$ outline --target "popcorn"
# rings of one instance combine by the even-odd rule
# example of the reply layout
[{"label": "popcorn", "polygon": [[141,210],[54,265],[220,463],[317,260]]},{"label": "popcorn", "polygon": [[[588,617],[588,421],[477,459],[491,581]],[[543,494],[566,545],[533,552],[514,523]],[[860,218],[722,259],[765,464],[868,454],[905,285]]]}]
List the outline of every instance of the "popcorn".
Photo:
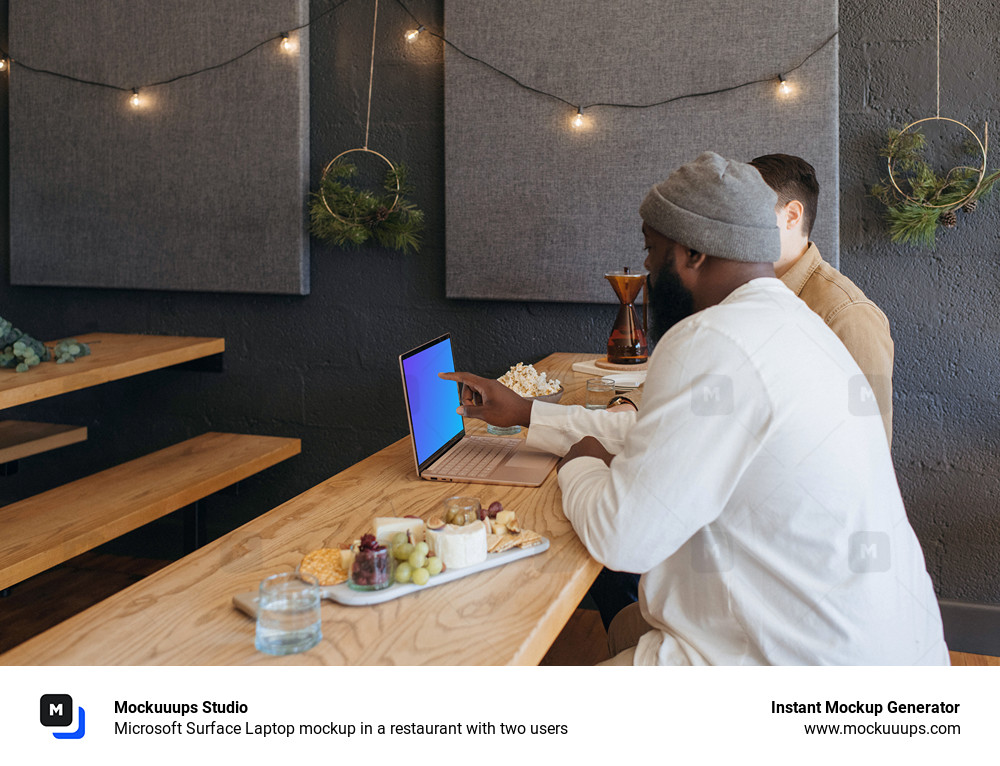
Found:
[{"label": "popcorn", "polygon": [[557,379],[547,379],[546,373],[538,373],[531,364],[518,363],[497,380],[502,384],[524,397],[533,397],[553,394],[559,391],[562,383]]}]

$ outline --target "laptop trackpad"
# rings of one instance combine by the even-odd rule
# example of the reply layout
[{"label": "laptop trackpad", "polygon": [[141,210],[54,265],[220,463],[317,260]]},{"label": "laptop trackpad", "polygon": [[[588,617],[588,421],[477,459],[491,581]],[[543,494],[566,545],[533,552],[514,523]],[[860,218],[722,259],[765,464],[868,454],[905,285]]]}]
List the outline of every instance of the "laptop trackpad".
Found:
[{"label": "laptop trackpad", "polygon": [[534,449],[526,448],[522,447],[514,452],[512,456],[503,464],[504,468],[518,469],[525,468],[536,468],[542,462],[549,460],[553,457],[550,453]]}]

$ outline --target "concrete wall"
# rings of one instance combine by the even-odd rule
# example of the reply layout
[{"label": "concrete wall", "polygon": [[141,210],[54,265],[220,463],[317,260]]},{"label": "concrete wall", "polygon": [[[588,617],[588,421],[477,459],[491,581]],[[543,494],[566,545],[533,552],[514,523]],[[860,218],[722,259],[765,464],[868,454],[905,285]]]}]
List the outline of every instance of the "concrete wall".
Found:
[{"label": "concrete wall", "polygon": [[[841,116],[841,269],[886,311],[896,346],[894,455],[898,479],[910,518],[923,544],[929,570],[940,597],[990,603],[1000,603],[1000,523],[997,500],[1000,483],[998,384],[998,267],[1000,204],[996,198],[983,200],[974,215],[959,214],[958,227],[939,236],[934,251],[895,245],[887,241],[881,207],[865,192],[883,174],[884,165],[878,156],[887,129],[935,114],[935,2],[845,0],[840,4]],[[984,119],[999,128],[1000,106],[996,74],[1000,60],[1000,5],[964,0],[941,4],[941,114],[965,122],[981,133]],[[963,140],[960,130],[945,134],[949,141],[927,155],[945,157],[955,142]],[[1000,155],[993,149],[990,168],[1000,167]]]},{"label": "concrete wall", "polygon": [[[350,253],[313,243],[311,296],[297,297],[12,287],[0,279],[0,313],[42,339],[97,330],[225,336],[228,368],[224,374],[164,371],[20,408],[13,415],[89,425],[89,442],[22,463],[21,474],[0,481],[0,500],[8,500],[96,470],[208,429],[246,431],[302,437],[304,454],[247,483],[240,497],[215,499],[209,507],[211,531],[221,533],[317,483],[406,433],[395,355],[447,329],[455,334],[459,366],[497,374],[517,360],[533,361],[554,350],[600,351],[614,318],[613,306],[447,300],[444,295],[442,52],[430,39],[408,47],[399,32],[413,25],[395,3],[381,6],[371,146],[409,164],[428,226],[421,254],[407,256],[371,249]],[[996,319],[998,203],[989,200],[930,252],[891,246],[866,187],[880,176],[877,148],[887,127],[933,113],[934,3],[847,0],[841,4],[842,268],[888,313],[897,348],[895,456],[901,488],[940,596],[1000,603],[1000,548],[995,520],[998,464],[993,435],[998,429]],[[312,186],[330,157],[363,141],[371,8],[366,3],[348,3],[312,28]],[[997,118],[996,78],[1000,9],[985,1],[948,3],[943,19],[944,87],[946,110],[967,123]],[[180,528],[169,519],[127,539],[123,544],[148,554],[172,553]],[[7,178],[6,81],[0,78],[0,175]],[[411,0],[412,10],[438,28],[443,18],[441,0]],[[5,230],[0,249],[5,275],[10,261]],[[0,183],[0,210],[7,206],[7,183]],[[316,2],[313,15],[329,6]]]}]

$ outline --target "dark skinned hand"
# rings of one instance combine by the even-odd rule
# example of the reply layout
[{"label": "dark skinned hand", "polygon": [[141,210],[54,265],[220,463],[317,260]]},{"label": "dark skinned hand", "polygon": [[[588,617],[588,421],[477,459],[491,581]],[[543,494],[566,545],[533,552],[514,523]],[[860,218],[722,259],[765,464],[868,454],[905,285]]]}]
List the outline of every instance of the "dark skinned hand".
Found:
[{"label": "dark skinned hand", "polygon": [[494,379],[485,378],[464,372],[445,373],[441,372],[439,378],[455,381],[461,385],[460,396],[461,405],[457,411],[464,416],[481,419],[493,426],[506,427],[516,425],[529,426],[532,401],[519,395]]},{"label": "dark skinned hand", "polygon": [[561,469],[567,462],[576,458],[586,456],[599,458],[609,465],[614,456],[606,450],[599,440],[591,436],[587,436],[582,439],[572,446],[562,459],[558,462],[557,470]]}]

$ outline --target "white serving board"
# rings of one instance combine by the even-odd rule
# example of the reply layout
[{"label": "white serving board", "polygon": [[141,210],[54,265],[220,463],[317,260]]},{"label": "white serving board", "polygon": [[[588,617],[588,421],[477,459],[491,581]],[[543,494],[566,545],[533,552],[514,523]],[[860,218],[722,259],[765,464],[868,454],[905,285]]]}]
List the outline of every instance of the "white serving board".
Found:
[{"label": "white serving board", "polygon": [[[321,597],[346,606],[363,606],[381,603],[460,579],[473,574],[546,552],[551,542],[543,536],[540,544],[525,548],[514,548],[498,553],[488,553],[485,561],[479,564],[458,569],[449,569],[430,578],[427,584],[421,586],[410,583],[404,584],[394,583],[385,589],[372,591],[359,591],[351,589],[347,583],[320,587]],[[236,608],[252,617],[256,616],[257,601],[258,597],[256,592],[252,591],[235,595],[232,602]]]},{"label": "white serving board", "polygon": [[485,561],[479,564],[458,569],[449,569],[430,578],[426,585],[421,586],[411,583],[404,584],[394,583],[387,588],[375,591],[358,591],[351,588],[347,583],[321,587],[322,597],[344,605],[355,606],[370,605],[384,602],[440,585],[489,569],[542,553],[549,548],[549,539],[542,537],[541,544],[525,548],[513,548],[500,553],[488,553]]}]

